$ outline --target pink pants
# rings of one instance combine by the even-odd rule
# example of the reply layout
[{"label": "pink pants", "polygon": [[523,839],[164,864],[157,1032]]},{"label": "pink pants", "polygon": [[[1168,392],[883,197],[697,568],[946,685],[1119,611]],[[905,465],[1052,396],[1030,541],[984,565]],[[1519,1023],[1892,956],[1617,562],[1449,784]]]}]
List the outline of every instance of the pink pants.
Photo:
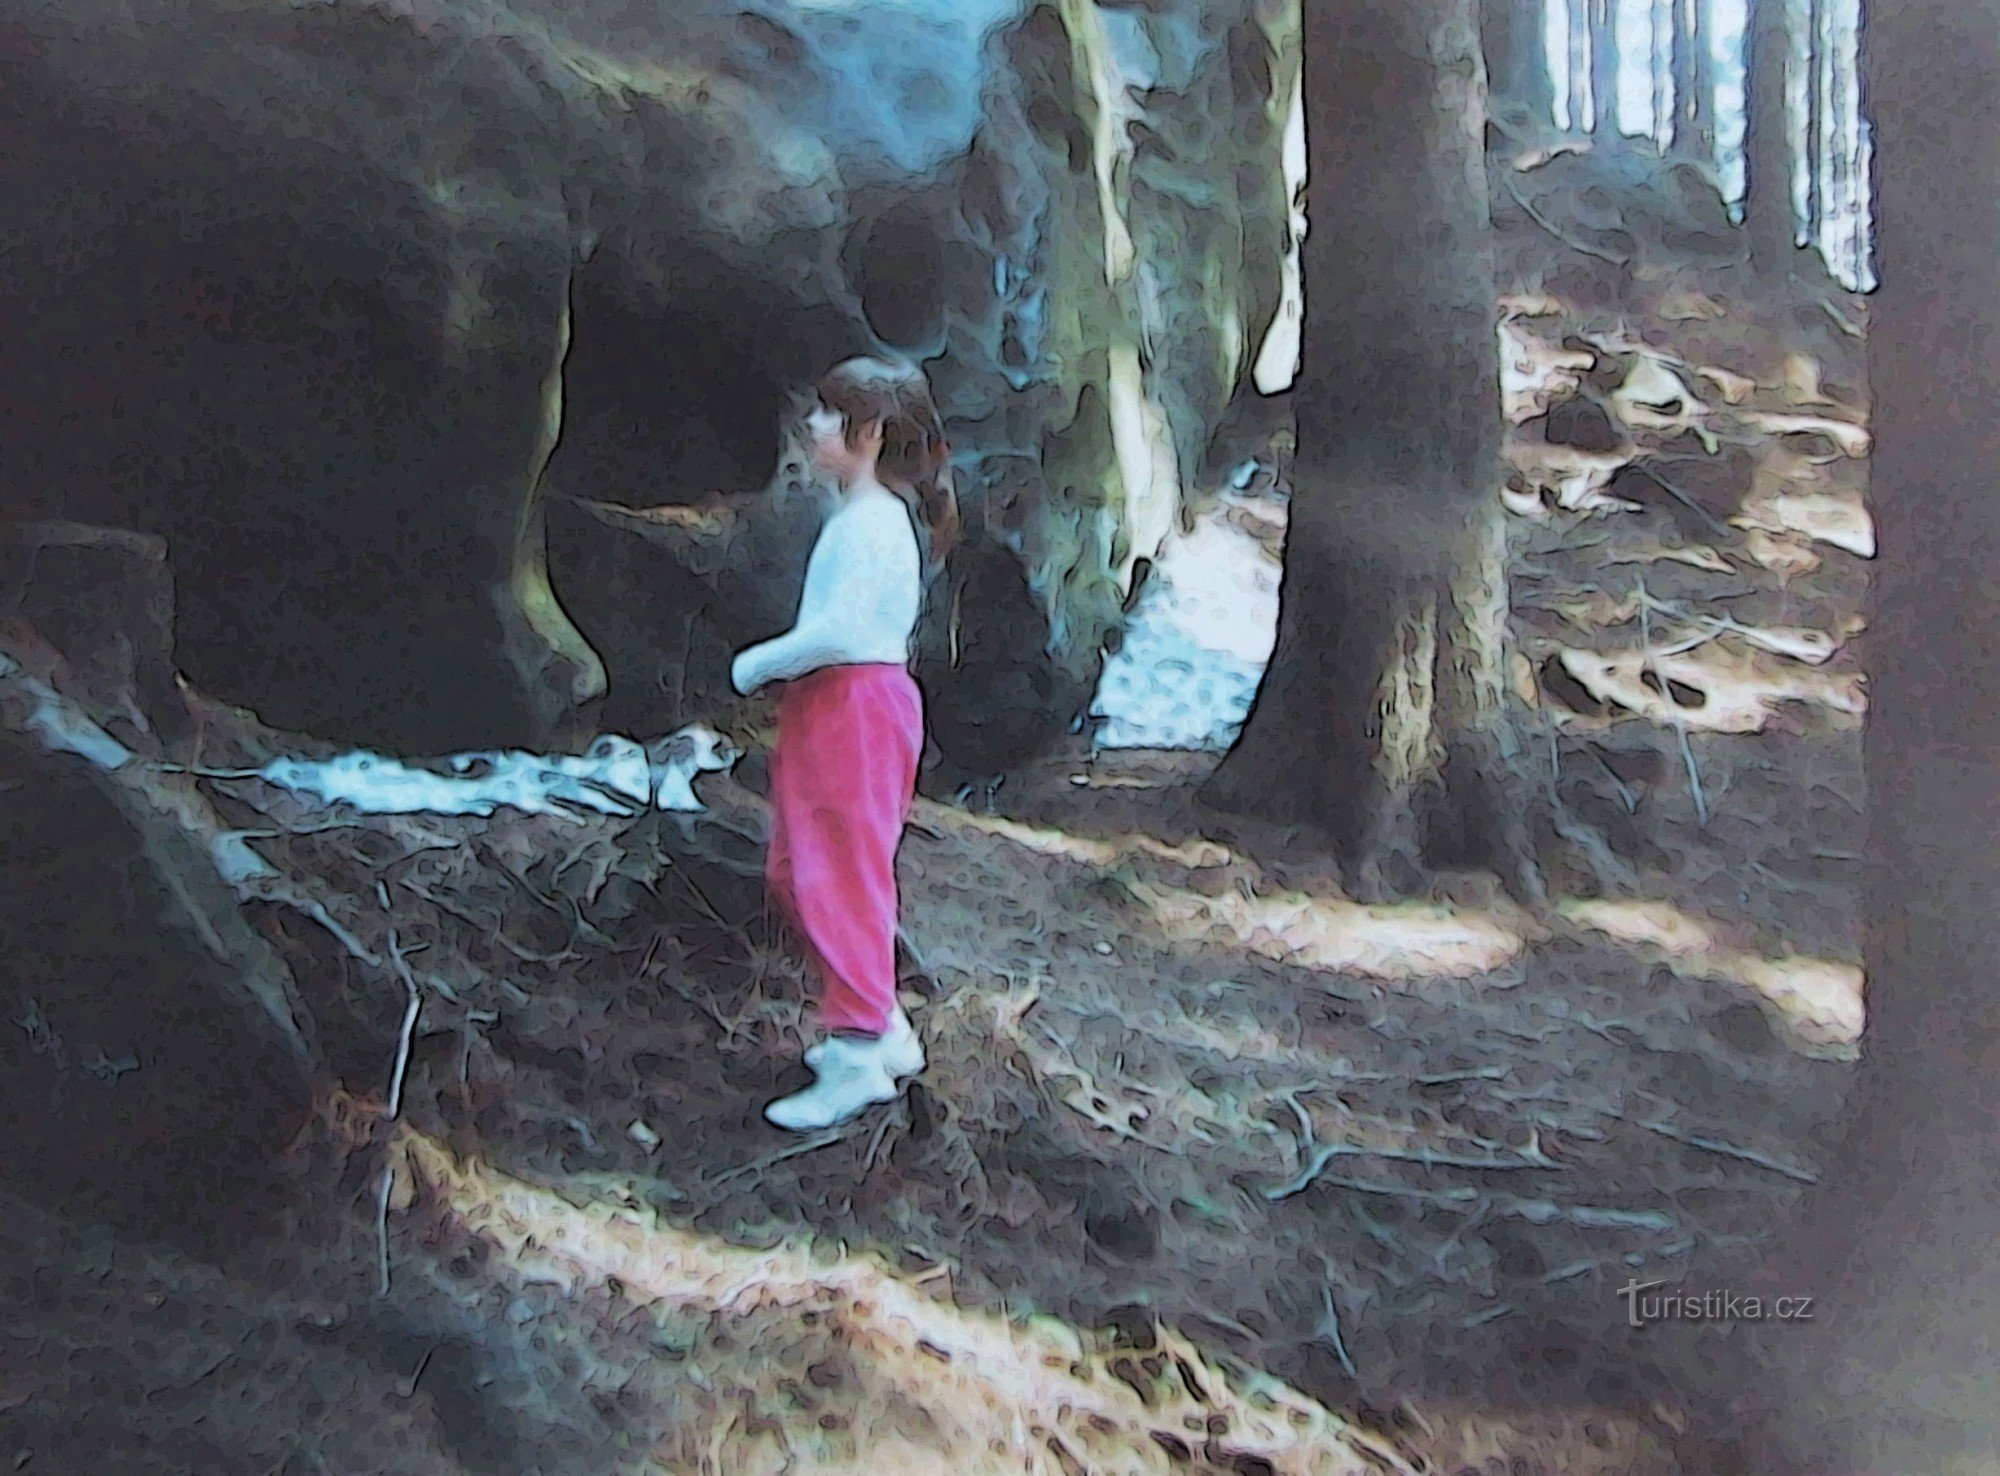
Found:
[{"label": "pink pants", "polygon": [[885,1030],[896,1005],[895,948],[899,901],[894,858],[911,808],[923,740],[922,700],[916,682],[898,665],[848,665],[825,668],[785,685],[780,700],[777,739],[769,761],[771,822],[765,873],[770,894],[787,922],[799,933],[823,983],[819,1015],[822,1028],[878,1034]]}]

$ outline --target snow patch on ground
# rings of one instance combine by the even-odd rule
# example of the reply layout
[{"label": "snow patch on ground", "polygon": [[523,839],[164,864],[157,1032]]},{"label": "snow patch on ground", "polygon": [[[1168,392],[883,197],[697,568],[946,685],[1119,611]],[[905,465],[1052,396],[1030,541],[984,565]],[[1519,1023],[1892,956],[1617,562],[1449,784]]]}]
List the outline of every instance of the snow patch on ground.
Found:
[{"label": "snow patch on ground", "polygon": [[1247,715],[1275,641],[1281,564],[1267,541],[1282,532],[1287,506],[1275,497],[1231,492],[1214,508],[1201,515],[1191,533],[1171,535],[1128,620],[1123,647],[1106,662],[1091,712],[1099,722],[1096,743],[1102,749],[1227,750]]},{"label": "snow patch on ground", "polygon": [[573,814],[581,810],[630,817],[651,806],[667,811],[696,812],[704,808],[692,786],[696,774],[728,770],[740,755],[733,744],[705,726],[692,725],[647,746],[618,735],[599,736],[581,756],[501,752],[461,753],[441,761],[444,772],[369,752],[352,752],[322,761],[278,757],[254,772],[254,777],[291,792],[373,814],[444,814],[489,816],[502,806],[528,813]]}]

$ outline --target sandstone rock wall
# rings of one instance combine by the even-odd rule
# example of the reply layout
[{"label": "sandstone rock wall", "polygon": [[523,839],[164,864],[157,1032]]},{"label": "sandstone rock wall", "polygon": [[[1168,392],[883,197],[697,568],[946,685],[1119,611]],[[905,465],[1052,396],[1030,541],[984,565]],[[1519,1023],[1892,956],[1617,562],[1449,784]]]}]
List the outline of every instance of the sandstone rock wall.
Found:
[{"label": "sandstone rock wall", "polygon": [[[103,0],[29,0],[0,20],[9,210],[0,240],[11,305],[0,325],[7,513],[136,528],[167,537],[184,572],[179,659],[195,679],[289,727],[430,748],[522,739],[635,678],[601,643],[672,644],[695,594],[662,578],[660,608],[614,638],[565,613],[621,556],[597,536],[543,554],[543,520],[577,497],[640,506],[754,492],[770,483],[785,395],[837,355],[886,345],[928,361],[951,420],[964,494],[1039,606],[1058,708],[1088,688],[1137,559],[1155,553],[1280,314],[1293,217],[1280,153],[1299,62],[1292,0],[853,3],[393,0],[305,5],[189,0],[141,12]],[[640,576],[620,601],[650,602],[656,586]]]}]

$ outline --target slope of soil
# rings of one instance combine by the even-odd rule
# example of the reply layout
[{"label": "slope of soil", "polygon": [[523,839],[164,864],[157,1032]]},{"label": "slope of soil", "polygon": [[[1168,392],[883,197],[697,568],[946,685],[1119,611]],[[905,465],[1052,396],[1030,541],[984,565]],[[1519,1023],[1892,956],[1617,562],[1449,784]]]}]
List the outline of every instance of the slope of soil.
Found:
[{"label": "slope of soil", "polygon": [[[64,1205],[10,1186],[0,1265],[13,1294],[0,1360],[0,1451],[23,1469],[366,1471],[695,1470],[1676,1470],[1677,1386],[1715,1357],[1721,1330],[1628,1326],[1619,1288],[1636,1279],[1718,1285],[1782,1224],[1843,1093],[1861,1019],[1851,874],[1859,823],[1857,715],[1808,674],[1854,675],[1845,642],[1862,590],[1853,524],[1860,414],[1801,369],[1735,368],[1695,330],[1647,336],[1516,302],[1517,631],[1552,785],[1624,861],[1625,885],[1607,892],[1558,876],[1559,907],[1531,919],[1474,878],[1398,908],[1355,907],[1299,838],[1219,825],[1192,797],[1209,758],[1064,754],[1009,784],[1005,817],[922,804],[904,850],[912,1008],[932,1061],[910,1098],[818,1139],[780,1139],[758,1109],[798,1081],[805,980],[757,914],[758,797],[730,778],[703,781],[707,816],[369,816],[315,806],[261,781],[126,768],[109,780],[198,835],[319,1020],[316,1112],[266,1183],[218,1183],[191,1236],[117,1215],[119,1174],[157,1167],[158,1126],[92,1168],[109,1195]],[[1619,412],[1620,457],[1548,439],[1536,394],[1565,374]],[[204,704],[201,766],[240,770],[297,743]],[[251,1094],[157,1104],[196,1137],[260,1112]],[[89,1035],[76,991],[46,988],[23,1042]],[[1687,502],[1616,478],[1673,445]],[[1655,618],[1730,660],[1669,672]],[[1742,632],[1831,632],[1831,660],[1767,650]],[[116,928],[134,904],[114,892],[75,899],[77,927]],[[41,1073],[83,1072],[91,1058],[31,1051]],[[1631,679],[1585,660],[1635,654]],[[1722,732],[1693,713],[1748,712]],[[1660,399],[1661,366],[1690,393]]]}]

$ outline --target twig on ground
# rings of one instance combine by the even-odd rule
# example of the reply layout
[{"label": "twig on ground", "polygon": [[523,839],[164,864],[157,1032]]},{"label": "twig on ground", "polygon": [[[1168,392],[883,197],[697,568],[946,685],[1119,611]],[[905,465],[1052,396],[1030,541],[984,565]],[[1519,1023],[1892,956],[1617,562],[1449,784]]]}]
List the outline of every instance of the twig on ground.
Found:
[{"label": "twig on ground", "polygon": [[1617,1229],[1666,1233],[1680,1228],[1673,1217],[1657,1211],[1634,1210],[1612,1207],[1563,1205],[1545,1201],[1507,1201],[1497,1207],[1538,1224],[1561,1218],[1582,1228]]},{"label": "twig on ground", "polygon": [[1315,1331],[1330,1342],[1342,1366],[1350,1377],[1358,1380],[1358,1373],[1342,1336],[1337,1308],[1330,1283],[1322,1279],[1321,1288],[1324,1317]]},{"label": "twig on ground", "polygon": [[1858,816],[1867,814],[1865,807],[1842,789],[1828,781],[1820,780],[1812,783],[1809,787],[1809,791],[1824,791],[1837,799],[1851,811]]},{"label": "twig on ground", "polygon": [[1722,1140],[1689,1133],[1662,1121],[1641,1119],[1614,1109],[1598,1109],[1608,1116],[1701,1150],[1756,1165],[1806,1185],[1818,1184],[1820,1175],[1815,1171],[1782,1161],[1758,1151],[1740,1147]]},{"label": "twig on ground", "polygon": [[730,934],[749,942],[746,928],[732,925],[725,920],[706,893],[684,866],[672,866],[671,871],[692,895],[697,905],[717,927]]},{"label": "twig on ground", "polygon": [[1238,1320],[1217,1312],[1196,1308],[1190,1310],[1189,1316],[1235,1334],[1255,1345],[1262,1340],[1253,1330]]},{"label": "twig on ground", "polygon": [[[1708,809],[1699,771],[1686,722],[1677,721],[1674,725],[1688,778],[1698,826],[1705,828],[1708,822]],[[1667,682],[1654,663],[1654,656],[1662,654],[1677,654],[1677,650],[1653,652],[1651,637],[1650,614],[1655,604],[1646,591],[1644,577],[1640,576],[1637,582],[1643,649],[1647,652],[1643,670],[1651,673],[1660,690],[1667,691]],[[1707,638],[1712,639],[1719,629]]]},{"label": "twig on ground", "polygon": [[1819,304],[1842,333],[1852,338],[1861,339],[1865,337],[1864,330],[1836,307],[1832,301],[1822,296]]},{"label": "twig on ground", "polygon": [[1310,1186],[1335,1158],[1343,1156],[1372,1157],[1439,1167],[1505,1170],[1562,1170],[1565,1166],[1548,1159],[1537,1151],[1514,1158],[1441,1154],[1423,1150],[1380,1148],[1351,1144],[1322,1144],[1313,1154],[1310,1164],[1292,1180],[1283,1185],[1264,1190],[1263,1195],[1269,1201],[1275,1202],[1294,1196]]},{"label": "twig on ground", "polygon": [[437,894],[425,886],[407,879],[399,879],[399,885],[449,915],[481,931],[486,940],[500,947],[523,962],[542,963],[550,960],[521,948],[505,936],[499,920],[488,921],[456,903]]},{"label": "twig on ground", "polygon": [[1593,1258],[1575,1262],[1549,1272],[1539,1279],[1539,1284],[1545,1286],[1557,1284],[1564,1281],[1571,1280],[1595,1270],[1603,1263]]},{"label": "twig on ground", "polygon": [[937,986],[937,976],[935,968],[929,962],[925,952],[918,947],[905,927],[899,924],[896,930],[896,940],[908,955],[930,988],[930,992],[935,993]]},{"label": "twig on ground", "polygon": [[1719,537],[1728,538],[1733,536],[1733,530],[1712,515],[1687,493],[1654,469],[1655,464],[1648,458],[1637,463],[1635,467],[1695,514]]},{"label": "twig on ground", "polygon": [[418,1383],[432,1358],[443,1344],[433,1343],[420,1360],[401,1390],[401,1397],[407,1400],[413,1397]]},{"label": "twig on ground", "polygon": [[388,942],[394,966],[408,993],[408,1001],[400,1032],[398,1049],[393,1067],[386,1112],[388,1120],[393,1121],[399,1117],[403,1087],[416,1023],[421,1007],[421,992],[408,967],[395,930],[391,929]]},{"label": "twig on ground", "polygon": [[458,1075],[458,1096],[462,1107],[469,1111],[471,1106],[469,1083],[469,1069],[473,1043],[478,1028],[469,1013],[462,1024],[461,1033],[462,1044]]},{"label": "twig on ground", "polygon": [[1706,827],[1709,815],[1700,773],[1687,725],[1677,723],[1678,742],[1688,777],[1692,799],[1695,806],[1698,826]]},{"label": "twig on ground", "polygon": [[1458,1245],[1467,1231],[1477,1226],[1491,1209],[1490,1201],[1482,1200],[1475,1212],[1461,1221],[1435,1250],[1429,1258],[1429,1264],[1433,1272],[1441,1276],[1445,1273],[1445,1259]]},{"label": "twig on ground", "polygon": [[1592,757],[1603,770],[1614,786],[1628,814],[1636,815],[1638,804],[1636,796],[1627,784],[1619,777],[1606,758],[1596,747],[1592,746],[1589,750]]},{"label": "twig on ground", "polygon": [[1486,1066],[1469,1069],[1421,1075],[1411,1078],[1414,1085],[1435,1085],[1474,1080],[1504,1081],[1508,1075],[1507,1068],[1499,1066]]},{"label": "twig on ground", "polygon": [[[1661,1212],[1597,1206],[1561,1204],[1550,1200],[1526,1200],[1504,1195],[1490,1197],[1493,1210],[1539,1224],[1561,1219],[1585,1228],[1618,1229],[1663,1233],[1679,1228],[1677,1220]],[[1408,1185],[1321,1175],[1316,1182],[1361,1193],[1414,1199],[1446,1207],[1477,1203],[1487,1196],[1471,1185],[1436,1191]]]},{"label": "twig on ground", "polygon": [[[396,932],[392,927],[388,939],[390,955],[396,971],[408,991],[408,1003],[400,1031],[398,1049],[393,1068],[385,1116],[391,1122],[399,1117],[403,1089],[416,1021],[421,1007],[421,991],[408,966]],[[385,1298],[390,1292],[387,1215],[393,1184],[394,1167],[391,1162],[384,1164],[378,1192],[377,1227],[380,1295]],[[386,888],[381,894],[386,906]]]},{"label": "twig on ground", "polygon": [[849,1135],[846,1130],[837,1128],[822,1133],[812,1138],[739,1166],[707,1180],[709,1188],[717,1188],[745,1177],[755,1176],[782,1162],[811,1153],[845,1140]]},{"label": "twig on ground", "polygon": [[1556,240],[1584,254],[1617,266],[1629,266],[1629,259],[1579,240],[1563,231],[1539,211],[1510,180],[1504,181],[1509,193],[1533,221]]},{"label": "twig on ground", "polygon": [[1642,889],[1638,871],[1620,857],[1595,827],[1562,816],[1562,807],[1558,806],[1553,813],[1552,824],[1559,837],[1577,845],[1596,867],[1600,883],[1607,881],[1629,893],[1637,893]]},{"label": "twig on ground", "polygon": [[390,1291],[390,1276],[387,1216],[393,1185],[393,1163],[385,1163],[382,1169],[378,1192],[377,1223],[379,1282],[379,1296],[386,1298]]},{"label": "twig on ground", "polygon": [[1288,1091],[1283,1094],[1283,1099],[1292,1109],[1297,1119],[1298,1129],[1295,1135],[1302,1159],[1311,1148],[1313,1136],[1313,1131],[1310,1116],[1300,1102],[1296,1091]]},{"label": "twig on ground", "polygon": [[874,1133],[864,1161],[862,1177],[866,1178],[873,1170],[885,1139],[896,1120],[895,1114],[885,1114],[882,1121]]},{"label": "twig on ground", "polygon": [[717,1026],[726,1041],[733,1041],[739,1033],[740,1020],[734,1024],[723,1016],[714,1004],[694,991],[672,971],[661,971],[655,978],[683,1001],[707,1016]]}]

